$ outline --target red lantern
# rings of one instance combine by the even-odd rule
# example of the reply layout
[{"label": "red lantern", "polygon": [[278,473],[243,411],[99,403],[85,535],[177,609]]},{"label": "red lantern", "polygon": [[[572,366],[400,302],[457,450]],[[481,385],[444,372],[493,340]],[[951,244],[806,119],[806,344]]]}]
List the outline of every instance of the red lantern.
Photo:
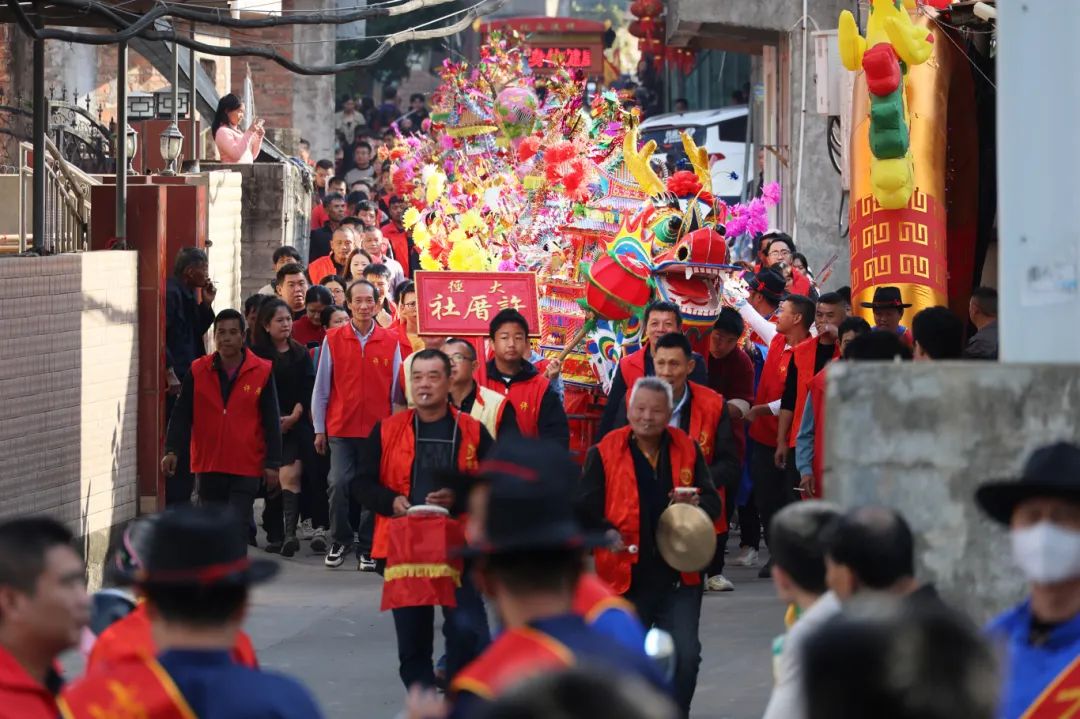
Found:
[{"label": "red lantern", "polygon": [[649,284],[649,270],[643,263],[628,255],[622,255],[616,258],[608,254],[600,257],[591,266],[587,274],[587,283],[585,301],[598,317],[615,321],[627,319],[650,300],[652,290]]}]

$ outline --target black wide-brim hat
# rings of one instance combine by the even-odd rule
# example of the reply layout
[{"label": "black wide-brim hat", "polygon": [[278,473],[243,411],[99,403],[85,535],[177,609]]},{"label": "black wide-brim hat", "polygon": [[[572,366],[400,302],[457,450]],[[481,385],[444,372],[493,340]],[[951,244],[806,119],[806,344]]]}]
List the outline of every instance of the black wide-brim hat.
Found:
[{"label": "black wide-brim hat", "polygon": [[1035,497],[1056,497],[1080,503],[1080,446],[1066,442],[1059,442],[1038,449],[1029,457],[1019,478],[995,480],[982,485],[976,490],[975,499],[985,513],[997,522],[1009,525],[1015,507],[1023,501]]},{"label": "black wide-brim hat", "polygon": [[130,579],[137,585],[174,586],[213,586],[224,585],[249,586],[267,581],[278,573],[279,565],[272,560],[248,558],[246,532],[242,522],[230,508],[222,506],[186,507],[166,510],[156,519],[139,566],[131,568]]},{"label": "black wide-brim hat", "polygon": [[904,303],[899,288],[892,286],[880,286],[876,288],[871,302],[861,302],[862,308],[881,309],[886,309],[890,308],[901,309],[912,307],[911,303]]},{"label": "black wide-brim hat", "polygon": [[763,268],[755,273],[749,272],[744,275],[744,279],[750,289],[776,302],[782,301],[787,297],[786,282],[783,276],[776,271],[769,268]]},{"label": "black wide-brim hat", "polygon": [[466,478],[470,483],[485,482],[490,486],[482,539],[456,552],[464,558],[501,554],[586,549],[609,545],[610,541],[603,532],[585,532],[575,517],[572,499],[580,469],[571,459],[566,449],[548,441],[514,438],[498,442],[475,474]]}]

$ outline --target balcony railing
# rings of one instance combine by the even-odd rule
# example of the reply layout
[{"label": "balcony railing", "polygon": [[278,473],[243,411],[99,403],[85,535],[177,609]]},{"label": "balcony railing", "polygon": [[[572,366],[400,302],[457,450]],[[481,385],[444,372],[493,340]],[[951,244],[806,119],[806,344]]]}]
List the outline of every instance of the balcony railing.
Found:
[{"label": "balcony railing", "polygon": [[64,159],[52,140],[46,137],[45,178],[45,236],[36,242],[27,230],[30,220],[27,200],[32,194],[33,175],[32,158],[32,144],[25,142],[20,142],[19,161],[19,249],[21,253],[33,246],[38,246],[47,254],[84,251],[88,249],[91,211],[90,187],[101,183]]}]

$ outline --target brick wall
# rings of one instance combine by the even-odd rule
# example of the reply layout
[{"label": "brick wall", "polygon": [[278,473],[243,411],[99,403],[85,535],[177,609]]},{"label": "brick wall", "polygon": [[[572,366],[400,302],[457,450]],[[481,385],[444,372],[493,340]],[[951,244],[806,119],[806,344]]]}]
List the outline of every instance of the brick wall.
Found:
[{"label": "brick wall", "polygon": [[[226,175],[237,181],[242,178],[243,203],[237,194],[235,201],[229,200],[225,213],[236,212],[239,223],[234,247],[236,260],[235,269],[237,304],[230,305],[241,309],[244,298],[258,291],[271,277],[273,251],[283,245],[295,245],[303,257],[307,254],[309,211],[311,204],[310,190],[303,185],[300,170],[291,164],[256,163],[251,165],[225,165],[231,170],[212,172],[210,176]],[[220,289],[221,283],[215,263],[229,252],[219,252],[219,242],[214,238],[215,224],[221,221],[212,204],[210,211],[211,235],[214,245],[210,250],[211,272]],[[218,309],[231,306],[225,303],[221,290],[214,306]],[[212,169],[216,165],[204,164],[204,169]],[[224,203],[223,199],[214,202]]]},{"label": "brick wall", "polygon": [[[294,82],[304,82],[305,78],[297,76],[271,60],[256,57],[234,58],[231,64],[232,92],[242,98],[247,68],[250,67],[254,92],[255,116],[265,119],[266,128],[293,128],[293,96]],[[293,28],[288,26],[258,29],[258,45],[273,47],[284,56],[292,57]],[[234,37],[232,45],[252,44],[249,30],[242,35]],[[282,5],[290,11],[295,3],[289,0]]]},{"label": "brick wall", "polygon": [[137,285],[135,252],[106,251],[43,257],[0,258],[0,407],[5,408],[0,423],[0,497],[0,518],[46,513],[60,519],[81,537],[99,536],[136,514]]}]

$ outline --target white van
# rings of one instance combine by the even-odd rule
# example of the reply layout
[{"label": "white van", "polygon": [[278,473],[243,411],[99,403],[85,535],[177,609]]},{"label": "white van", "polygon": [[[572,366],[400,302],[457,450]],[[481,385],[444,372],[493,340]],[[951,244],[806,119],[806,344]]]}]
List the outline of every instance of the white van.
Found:
[{"label": "white van", "polygon": [[713,194],[730,205],[738,201],[745,185],[753,179],[755,168],[753,144],[749,147],[750,159],[748,177],[743,177],[748,115],[748,106],[740,105],[718,109],[664,114],[646,119],[640,126],[639,134],[641,142],[656,141],[657,147],[652,159],[675,164],[686,157],[681,140],[681,132],[688,131],[698,147],[704,147],[708,154],[713,184]]}]

